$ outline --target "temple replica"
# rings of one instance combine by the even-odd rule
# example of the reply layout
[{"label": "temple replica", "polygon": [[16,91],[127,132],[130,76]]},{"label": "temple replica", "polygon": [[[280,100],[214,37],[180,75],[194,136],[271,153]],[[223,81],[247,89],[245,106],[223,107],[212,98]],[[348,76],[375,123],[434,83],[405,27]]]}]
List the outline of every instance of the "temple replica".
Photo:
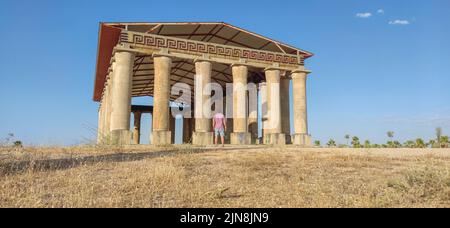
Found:
[{"label": "temple replica", "polygon": [[[314,54],[225,23],[100,23],[97,59],[93,100],[99,102],[98,125],[98,144],[140,144],[141,115],[149,112],[152,116],[151,144],[158,145],[174,144],[175,138],[175,116],[183,117],[182,142],[201,146],[213,144],[212,114],[217,111],[224,113],[227,119],[229,142],[234,145],[262,144],[275,145],[293,144],[306,147],[311,145],[311,137],[308,132],[306,88],[307,75],[311,72],[306,70],[304,64],[305,60]],[[153,97],[153,105],[144,106],[132,105],[132,97]],[[291,132],[290,99],[293,95],[293,119],[294,132]],[[293,87],[292,93],[289,92],[291,80]],[[264,133],[259,138],[259,129]],[[132,114],[134,125],[130,124]]]}]

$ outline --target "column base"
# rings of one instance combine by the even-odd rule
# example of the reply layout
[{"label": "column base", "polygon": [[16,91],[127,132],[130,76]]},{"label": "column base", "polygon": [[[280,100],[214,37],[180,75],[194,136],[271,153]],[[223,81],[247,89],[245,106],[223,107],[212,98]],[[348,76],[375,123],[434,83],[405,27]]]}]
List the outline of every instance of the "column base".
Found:
[{"label": "column base", "polygon": [[170,131],[153,131],[152,136],[152,140],[151,138],[152,145],[161,146],[167,145],[171,145],[172,143],[172,132]]},{"label": "column base", "polygon": [[231,144],[234,145],[251,145],[252,141],[252,138],[250,133],[231,133],[230,138]]},{"label": "column base", "polygon": [[306,147],[311,147],[312,145],[312,137],[310,135],[306,134],[294,134],[292,140],[294,145]]},{"label": "column base", "polygon": [[192,144],[195,145],[200,146],[204,146],[213,145],[214,143],[214,133],[212,132],[194,132],[193,135],[192,140]]},{"label": "column base", "polygon": [[140,133],[134,132],[133,131],[132,138],[132,145],[139,145],[140,143]]},{"label": "column base", "polygon": [[290,135],[285,135],[286,143],[287,144],[293,144],[292,141],[292,136]]},{"label": "column base", "polygon": [[271,133],[266,135],[264,139],[264,144],[271,145],[286,145],[286,138],[285,134],[281,133]]},{"label": "column base", "polygon": [[115,130],[113,131],[112,131],[109,137],[109,143],[112,145],[130,145],[131,143],[131,134],[129,130]]}]

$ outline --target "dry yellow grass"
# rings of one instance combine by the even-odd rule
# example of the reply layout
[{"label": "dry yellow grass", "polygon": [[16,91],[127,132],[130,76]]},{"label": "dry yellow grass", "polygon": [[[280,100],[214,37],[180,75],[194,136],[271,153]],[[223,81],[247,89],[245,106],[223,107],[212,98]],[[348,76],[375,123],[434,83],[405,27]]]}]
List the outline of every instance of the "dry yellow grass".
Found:
[{"label": "dry yellow grass", "polygon": [[216,148],[202,149],[185,146],[163,148],[141,147],[118,148],[94,147],[66,148],[29,148],[12,151],[6,148],[0,149],[0,207],[215,207],[400,207],[450,207],[450,150],[430,150],[378,149],[364,150],[342,149],[302,149],[291,147],[277,148],[271,147],[227,148]]}]

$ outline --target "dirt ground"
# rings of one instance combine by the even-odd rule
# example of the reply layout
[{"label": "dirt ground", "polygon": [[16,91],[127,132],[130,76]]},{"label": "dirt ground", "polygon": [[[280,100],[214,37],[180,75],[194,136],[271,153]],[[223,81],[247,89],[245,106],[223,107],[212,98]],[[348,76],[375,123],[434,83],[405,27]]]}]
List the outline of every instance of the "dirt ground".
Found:
[{"label": "dirt ground", "polygon": [[143,147],[81,147],[59,148],[26,148],[22,149],[0,148],[0,207],[154,207],[158,208],[171,207],[236,207],[241,208],[256,207],[260,208],[301,207],[450,207],[450,149],[306,149],[291,147],[253,147],[197,148],[189,146],[179,146],[159,148],[142,146]]}]

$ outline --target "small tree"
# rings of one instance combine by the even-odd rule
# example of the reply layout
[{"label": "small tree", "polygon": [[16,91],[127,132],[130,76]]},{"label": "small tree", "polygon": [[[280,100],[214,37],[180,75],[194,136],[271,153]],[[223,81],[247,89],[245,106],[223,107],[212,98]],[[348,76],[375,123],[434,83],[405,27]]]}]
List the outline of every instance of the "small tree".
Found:
[{"label": "small tree", "polygon": [[443,128],[440,127],[436,128],[436,137],[438,145],[441,146],[442,130],[442,129]]},{"label": "small tree", "polygon": [[414,148],[415,146],[415,142],[411,140],[406,141],[403,145],[404,147],[409,148]]},{"label": "small tree", "polygon": [[335,141],[332,139],[331,138],[327,144],[328,147],[336,147],[337,146]]},{"label": "small tree", "polygon": [[345,135],[345,138],[347,142],[347,146],[350,146],[349,142],[350,138],[350,135],[346,134],[348,135]]},{"label": "small tree", "polygon": [[440,143],[440,147],[443,148],[448,148],[449,146],[449,137],[447,136],[441,136]]},{"label": "small tree", "polygon": [[366,140],[364,144],[364,147],[367,148],[371,148],[372,146],[370,141],[368,140]]},{"label": "small tree", "polygon": [[18,141],[20,140],[16,141],[13,143],[15,147],[19,147],[22,148],[23,146],[23,145],[22,141]]},{"label": "small tree", "polygon": [[314,142],[314,143],[316,147],[320,147],[321,145],[321,141],[317,140]]},{"label": "small tree", "polygon": [[434,140],[429,140],[428,145],[429,147],[434,148],[436,147],[436,141]]},{"label": "small tree", "polygon": [[358,137],[354,136],[352,139],[352,144],[353,148],[361,148],[361,146],[360,141]]},{"label": "small tree", "polygon": [[426,145],[423,139],[419,138],[417,140],[416,138],[415,147],[418,148],[425,148],[426,146]]},{"label": "small tree", "polygon": [[388,146],[392,146],[393,144],[394,133],[395,134],[393,131],[388,131],[387,133],[388,139],[389,137]]}]

